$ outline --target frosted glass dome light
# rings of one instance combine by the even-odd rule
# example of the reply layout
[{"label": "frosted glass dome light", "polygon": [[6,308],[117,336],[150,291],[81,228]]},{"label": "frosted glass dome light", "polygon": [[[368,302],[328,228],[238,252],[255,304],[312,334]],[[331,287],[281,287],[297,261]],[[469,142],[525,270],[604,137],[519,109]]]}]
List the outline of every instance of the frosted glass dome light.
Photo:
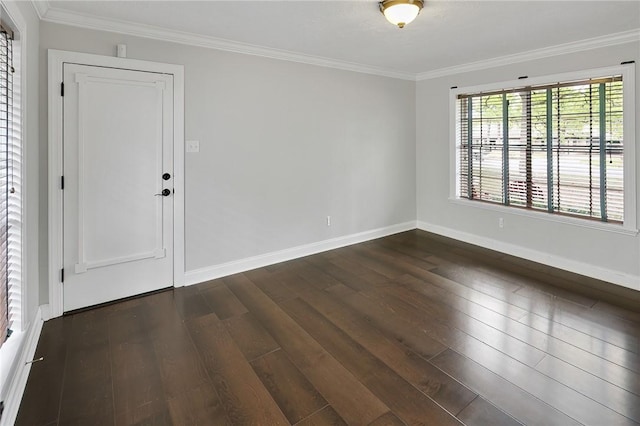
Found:
[{"label": "frosted glass dome light", "polygon": [[389,22],[401,28],[415,19],[423,7],[423,0],[386,0],[379,3],[380,9],[381,11]]}]

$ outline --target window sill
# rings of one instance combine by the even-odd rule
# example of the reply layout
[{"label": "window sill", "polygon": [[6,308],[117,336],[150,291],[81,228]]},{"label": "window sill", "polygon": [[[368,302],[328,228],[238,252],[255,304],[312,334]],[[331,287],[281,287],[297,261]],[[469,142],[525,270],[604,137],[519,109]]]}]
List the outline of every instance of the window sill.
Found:
[{"label": "window sill", "polygon": [[450,197],[449,201],[454,204],[486,210],[492,211],[507,215],[511,215],[522,216],[533,219],[565,224],[575,226],[596,230],[614,233],[631,236],[637,236],[639,231],[636,229],[617,224],[605,223],[595,221],[547,213],[545,212],[528,210],[500,205],[496,205],[483,202],[472,201],[455,197]]},{"label": "window sill", "polygon": [[22,332],[14,332],[3,344],[0,350],[0,394],[6,398],[7,386],[10,384],[8,378],[9,380],[10,373],[14,371],[14,367],[24,340],[26,333]]}]

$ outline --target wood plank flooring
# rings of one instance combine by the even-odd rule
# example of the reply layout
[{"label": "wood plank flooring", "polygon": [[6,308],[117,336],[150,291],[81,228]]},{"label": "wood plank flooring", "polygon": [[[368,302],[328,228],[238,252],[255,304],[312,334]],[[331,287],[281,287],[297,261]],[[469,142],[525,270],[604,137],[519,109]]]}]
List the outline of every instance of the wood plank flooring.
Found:
[{"label": "wood plank flooring", "polygon": [[[18,425],[355,425],[580,425],[640,425],[640,305],[634,301],[636,310],[624,309],[601,298],[606,293],[590,280],[422,232],[412,231],[195,285],[136,298],[45,322],[35,356],[46,359],[33,365],[17,420]],[[573,291],[585,281],[585,292]]]}]

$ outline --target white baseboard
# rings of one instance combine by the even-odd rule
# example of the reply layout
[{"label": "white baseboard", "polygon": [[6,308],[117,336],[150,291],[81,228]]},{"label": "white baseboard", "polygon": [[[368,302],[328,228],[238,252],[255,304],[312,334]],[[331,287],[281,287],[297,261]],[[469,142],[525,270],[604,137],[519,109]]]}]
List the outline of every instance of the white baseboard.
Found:
[{"label": "white baseboard", "polygon": [[43,311],[48,310],[48,305],[44,305],[39,307],[34,318],[31,322],[28,329],[20,352],[15,363],[15,369],[12,377],[7,378],[10,382],[5,405],[4,411],[0,420],[0,426],[5,426],[13,425],[16,419],[31,367],[31,364],[25,363],[33,359],[42,329],[44,321],[43,318]]},{"label": "white baseboard", "polygon": [[41,312],[41,317],[43,322],[45,322],[53,318],[51,314],[51,309],[49,304],[45,304],[47,305],[42,305],[40,306]]},{"label": "white baseboard", "polygon": [[265,254],[190,271],[185,272],[185,285],[191,285],[234,274],[294,259],[366,241],[414,229],[416,228],[416,221],[411,221],[390,226],[334,238]]},{"label": "white baseboard", "polygon": [[557,256],[535,250],[485,237],[421,221],[417,221],[417,228],[422,230],[458,240],[529,260],[567,271],[587,276],[636,290],[640,290],[640,276],[636,276]]}]

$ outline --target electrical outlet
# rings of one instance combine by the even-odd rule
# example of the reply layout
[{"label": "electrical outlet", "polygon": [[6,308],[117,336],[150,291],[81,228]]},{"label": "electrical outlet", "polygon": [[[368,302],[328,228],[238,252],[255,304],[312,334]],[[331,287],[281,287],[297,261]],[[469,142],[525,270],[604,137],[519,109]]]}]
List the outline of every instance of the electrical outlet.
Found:
[{"label": "electrical outlet", "polygon": [[126,58],[127,56],[127,45],[125,44],[118,44],[116,49],[117,53],[116,56],[119,58]]},{"label": "electrical outlet", "polygon": [[326,219],[327,228],[328,227],[332,226],[331,225],[331,216],[327,216]]},{"label": "electrical outlet", "polygon": [[498,221],[498,224],[499,228],[503,228],[504,226],[504,220],[501,216]]}]

